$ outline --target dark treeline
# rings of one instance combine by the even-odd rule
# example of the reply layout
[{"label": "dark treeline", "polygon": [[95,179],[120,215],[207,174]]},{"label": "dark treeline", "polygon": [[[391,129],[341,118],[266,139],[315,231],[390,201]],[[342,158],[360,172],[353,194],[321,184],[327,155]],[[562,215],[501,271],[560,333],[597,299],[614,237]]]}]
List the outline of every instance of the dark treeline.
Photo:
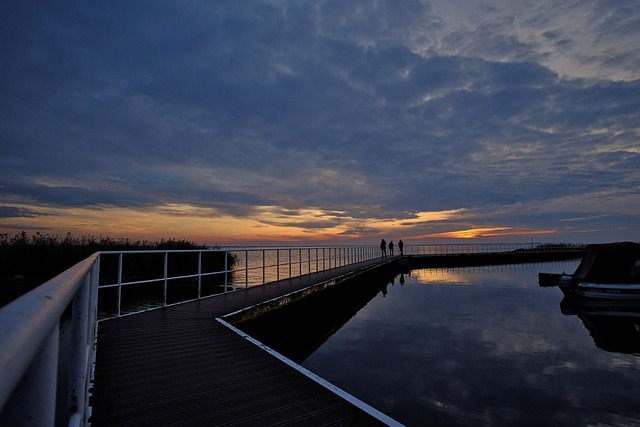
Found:
[{"label": "dark treeline", "polygon": [[136,241],[125,238],[115,238],[89,235],[75,236],[69,233],[63,236],[37,233],[31,235],[23,231],[12,236],[6,233],[0,234],[0,307],[5,304],[69,268],[97,251],[152,250],[206,249],[207,246],[181,239],[162,239],[158,241],[141,240]]}]

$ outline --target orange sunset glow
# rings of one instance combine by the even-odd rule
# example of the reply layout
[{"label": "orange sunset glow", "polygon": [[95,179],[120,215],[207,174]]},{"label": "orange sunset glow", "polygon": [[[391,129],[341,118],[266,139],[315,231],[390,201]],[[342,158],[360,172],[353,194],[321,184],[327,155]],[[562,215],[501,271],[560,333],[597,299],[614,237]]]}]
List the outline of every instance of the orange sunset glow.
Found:
[{"label": "orange sunset glow", "polygon": [[273,206],[258,207],[251,213],[243,217],[235,217],[210,208],[201,208],[187,205],[169,204],[143,210],[108,207],[97,209],[76,208],[70,209],[47,208],[37,217],[5,221],[5,226],[0,231],[10,233],[7,223],[14,228],[56,234],[97,235],[147,240],[178,237],[209,244],[238,244],[264,242],[278,242],[289,243],[309,241],[325,242],[338,241],[348,241],[356,243],[370,236],[384,236],[389,238],[420,239],[470,239],[487,237],[552,234],[553,230],[519,230],[506,227],[477,228],[429,233],[421,232],[427,227],[442,227],[437,225],[444,220],[467,219],[472,215],[464,209],[435,212],[418,212],[403,218],[380,219],[376,218],[355,218],[340,212],[309,209],[288,210]]},{"label": "orange sunset glow", "polygon": [[473,239],[485,237],[516,236],[545,235],[548,234],[553,234],[557,232],[556,230],[519,230],[506,227],[497,227],[493,228],[479,227],[481,228],[476,228],[439,233],[432,234],[424,237],[441,238],[466,239]]}]

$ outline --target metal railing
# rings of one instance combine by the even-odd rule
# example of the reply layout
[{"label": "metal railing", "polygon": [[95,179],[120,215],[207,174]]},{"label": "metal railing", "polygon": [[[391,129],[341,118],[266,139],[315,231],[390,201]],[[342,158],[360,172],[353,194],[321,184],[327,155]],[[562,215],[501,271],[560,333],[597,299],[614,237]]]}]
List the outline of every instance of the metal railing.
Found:
[{"label": "metal railing", "polygon": [[380,249],[376,246],[343,246],[339,247],[231,247],[224,249],[234,257],[235,263],[232,271],[234,275],[232,281],[233,286],[241,286],[248,287],[312,273],[343,266],[380,257]]},{"label": "metal railing", "polygon": [[[579,252],[585,249],[586,245],[580,244],[566,244],[544,243],[530,242],[532,243],[482,243],[460,244],[434,244],[404,245],[404,255],[431,255],[435,256],[444,255],[487,254],[495,253],[496,254],[514,252],[542,253],[547,252]],[[400,254],[396,241],[395,254]]]},{"label": "metal railing", "polygon": [[[100,320],[127,315],[195,300],[213,295],[339,267],[380,257],[380,248],[375,246],[344,246],[340,247],[229,247],[221,249],[195,250],[101,252],[102,264],[99,289],[100,299],[98,315]],[[139,294],[145,294],[142,299]]]},{"label": "metal railing", "polygon": [[[95,254],[0,309],[0,425],[41,426],[54,426],[56,418],[56,410],[65,412],[65,418],[70,426],[86,425],[89,416],[88,397],[88,388],[92,378],[95,350],[97,288],[99,271],[99,255]],[[60,402],[57,394],[58,362],[66,359],[68,370],[66,393],[66,402]],[[66,346],[60,346],[60,321],[70,321],[71,337]],[[65,313],[70,306],[70,318]]]},{"label": "metal railing", "polygon": [[[90,415],[89,388],[92,381],[98,320],[194,300],[212,295],[378,258],[381,254],[380,246],[313,247],[232,247],[210,250],[101,252],[93,255],[0,309],[0,425],[53,426],[57,415],[71,426],[87,425]],[[530,244],[433,245],[404,245],[404,255],[436,255],[522,251],[566,251],[572,248],[566,246]],[[57,392],[58,360],[67,360],[68,373],[63,399]],[[60,323],[68,323],[71,338],[60,346]],[[128,298],[132,301],[132,307],[122,307]],[[576,245],[575,250],[582,250],[584,245]]]}]

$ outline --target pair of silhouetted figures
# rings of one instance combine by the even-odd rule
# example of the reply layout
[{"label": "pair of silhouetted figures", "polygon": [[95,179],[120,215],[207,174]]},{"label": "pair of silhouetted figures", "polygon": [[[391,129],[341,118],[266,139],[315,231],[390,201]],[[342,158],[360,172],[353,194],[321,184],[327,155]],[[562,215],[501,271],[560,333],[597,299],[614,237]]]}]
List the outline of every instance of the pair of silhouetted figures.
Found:
[{"label": "pair of silhouetted figures", "polygon": [[[390,241],[388,245],[387,244],[384,238],[383,238],[380,243],[380,247],[382,254],[383,258],[387,256],[387,245],[389,250],[389,254],[392,256],[394,255],[394,249],[395,245],[394,245],[393,241]],[[403,256],[403,252],[404,244],[401,239],[398,243],[398,247],[400,252],[400,255]]]}]

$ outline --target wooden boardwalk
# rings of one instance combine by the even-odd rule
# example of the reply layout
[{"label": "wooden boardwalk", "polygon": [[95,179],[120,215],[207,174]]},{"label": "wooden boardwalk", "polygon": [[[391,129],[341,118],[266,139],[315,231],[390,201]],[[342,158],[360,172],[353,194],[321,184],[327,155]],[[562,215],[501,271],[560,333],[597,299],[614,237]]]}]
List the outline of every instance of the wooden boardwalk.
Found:
[{"label": "wooden boardwalk", "polygon": [[394,424],[392,420],[364,405],[357,405],[335,393],[239,335],[215,319],[220,316],[277,298],[322,282],[339,281],[381,265],[383,260],[378,259],[216,296],[201,300],[100,322],[98,334],[95,377],[92,400],[93,412],[91,421],[94,426],[271,426],[280,425],[325,426],[337,425],[370,426]]}]

